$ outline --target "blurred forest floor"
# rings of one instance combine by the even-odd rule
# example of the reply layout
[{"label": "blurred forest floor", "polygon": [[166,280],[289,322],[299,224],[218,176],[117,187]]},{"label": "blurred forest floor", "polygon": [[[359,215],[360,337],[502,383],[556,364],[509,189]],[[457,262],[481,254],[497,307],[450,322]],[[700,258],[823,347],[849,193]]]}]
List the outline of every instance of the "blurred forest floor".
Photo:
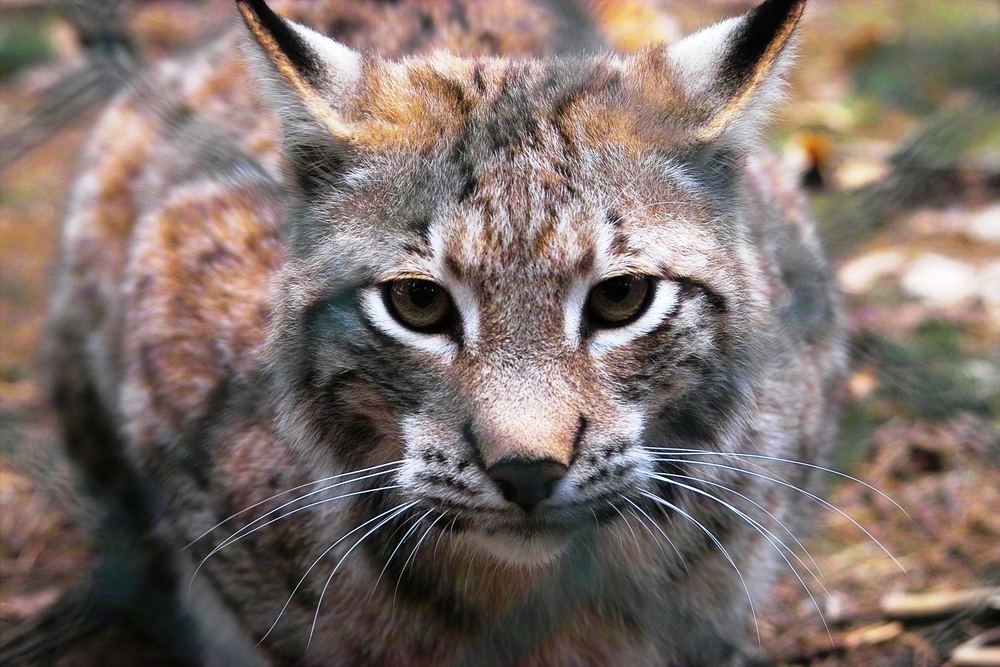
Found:
[{"label": "blurred forest floor", "polygon": [[[834,482],[830,501],[868,529],[907,569],[906,575],[844,516],[825,512],[806,545],[817,562],[829,595],[813,587],[832,634],[828,636],[811,602],[790,574],[779,583],[775,600],[761,616],[764,652],[778,663],[818,665],[911,665],[966,664],[954,649],[998,623],[1000,572],[1000,4],[992,0],[813,0],[807,13],[799,64],[772,143],[807,186],[840,277],[851,322],[854,368],[836,465],[882,490],[908,510],[911,519],[863,485]],[[0,634],[38,613],[84,573],[92,555],[85,536],[95,520],[95,510],[79,499],[40,396],[36,355],[62,210],[93,109],[19,156],[27,131],[16,122],[80,61],[70,29],[45,13],[18,12],[0,24],[0,111],[3,146],[0,192]],[[147,3],[129,19],[148,57],[180,47],[192,36],[179,26],[205,25],[205,11],[192,2],[161,0]],[[107,630],[58,665],[155,663],[157,659],[125,628]],[[683,31],[746,8],[741,0],[704,2],[663,0]],[[991,587],[981,592],[936,606],[941,594]],[[227,10],[229,2],[211,1],[216,16]]]}]

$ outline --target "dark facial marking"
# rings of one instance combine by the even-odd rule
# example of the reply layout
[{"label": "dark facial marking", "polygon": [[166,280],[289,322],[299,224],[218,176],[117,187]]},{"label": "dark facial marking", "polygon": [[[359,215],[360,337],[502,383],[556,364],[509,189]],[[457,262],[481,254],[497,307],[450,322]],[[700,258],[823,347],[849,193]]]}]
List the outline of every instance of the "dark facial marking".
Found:
[{"label": "dark facial marking", "polygon": [[333,295],[318,300],[306,307],[299,318],[300,337],[301,342],[295,351],[300,355],[296,362],[299,372],[295,375],[301,379],[297,385],[303,390],[312,386],[318,374],[316,366],[316,348],[334,332],[339,328],[353,326],[358,319],[355,313],[355,290],[345,289]]},{"label": "dark facial marking", "polygon": [[431,251],[425,246],[409,242],[406,242],[402,247],[403,251],[408,253],[417,255],[426,258],[431,258]]},{"label": "dark facial marking", "polygon": [[424,244],[429,243],[428,235],[431,222],[430,218],[427,216],[418,216],[409,222],[408,226],[411,231],[419,235]]},{"label": "dark facial marking", "polygon": [[455,257],[449,254],[445,256],[443,261],[446,268],[456,279],[460,280],[464,279],[465,272],[462,266]]},{"label": "dark facial marking", "polygon": [[578,419],[578,424],[576,433],[574,437],[572,448],[572,453],[570,461],[570,467],[577,460],[580,454],[580,448],[584,435],[589,423],[586,417],[582,413]]},{"label": "dark facial marking", "polygon": [[475,88],[479,94],[483,94],[485,91],[485,83],[482,72],[482,66],[480,63],[476,63],[473,70],[472,77]]},{"label": "dark facial marking", "polygon": [[489,141],[489,148],[493,153],[515,152],[527,146],[536,145],[538,138],[538,125],[535,119],[537,114],[531,96],[525,88],[523,72],[516,65],[510,64],[504,78],[504,85],[493,103],[489,119],[483,126],[483,130]]},{"label": "dark facial marking", "polygon": [[459,187],[456,199],[460,203],[472,197],[478,186],[478,180],[475,174],[475,165],[470,154],[470,135],[471,129],[467,123],[462,133],[456,140],[449,155],[450,161],[455,164],[458,174]]},{"label": "dark facial marking", "polygon": [[733,419],[745,406],[746,397],[739,391],[738,379],[743,376],[737,369],[730,367],[713,369],[707,368],[703,371],[706,375],[681,406],[669,406],[661,416],[664,425],[674,437],[694,446],[712,446],[716,442],[718,433],[729,426]]},{"label": "dark facial marking", "polygon": [[631,255],[635,254],[630,245],[628,237],[616,229],[613,234],[610,250],[617,255]]},{"label": "dark facial marking", "polygon": [[432,484],[448,487],[462,493],[467,493],[471,490],[470,487],[460,480],[447,475],[430,473],[420,473],[419,478],[423,481]]},{"label": "dark facial marking", "polygon": [[721,314],[728,312],[728,304],[726,298],[707,284],[691,277],[677,275],[668,269],[664,269],[663,272],[664,277],[679,284],[681,288],[681,297],[685,296],[689,297],[695,291],[699,292],[705,296],[707,301],[711,307]]},{"label": "dark facial marking", "polygon": [[462,432],[463,436],[470,448],[473,455],[473,459],[484,473],[486,470],[486,466],[482,458],[478,442],[473,429],[472,422],[466,421],[463,425]]}]

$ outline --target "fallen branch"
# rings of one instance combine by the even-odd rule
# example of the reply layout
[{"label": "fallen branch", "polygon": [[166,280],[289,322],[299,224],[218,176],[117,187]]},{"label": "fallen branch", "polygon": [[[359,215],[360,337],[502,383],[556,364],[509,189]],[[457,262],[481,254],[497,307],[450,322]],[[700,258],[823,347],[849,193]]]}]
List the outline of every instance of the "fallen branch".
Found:
[{"label": "fallen branch", "polygon": [[890,618],[909,620],[951,615],[962,612],[972,612],[990,609],[1000,610],[1000,587],[984,588],[945,592],[913,593],[891,593],[882,598],[880,605],[882,612]]},{"label": "fallen branch", "polygon": [[959,646],[952,652],[950,664],[956,667],[995,667],[1000,665],[1000,628],[996,628],[990,631],[985,632]]}]

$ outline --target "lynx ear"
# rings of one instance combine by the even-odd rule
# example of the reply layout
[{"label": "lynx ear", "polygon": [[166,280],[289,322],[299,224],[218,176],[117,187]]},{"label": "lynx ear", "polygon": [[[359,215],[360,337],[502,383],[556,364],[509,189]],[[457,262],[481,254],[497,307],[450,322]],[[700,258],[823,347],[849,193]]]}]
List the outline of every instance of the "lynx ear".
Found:
[{"label": "lynx ear", "polygon": [[361,70],[361,55],[332,39],[278,16],[263,0],[236,0],[236,5],[253,40],[250,46],[252,67],[263,80],[266,96],[282,121],[286,155],[296,168],[323,162],[316,159],[318,152],[341,155],[355,139],[355,128],[346,120],[341,112],[357,87]]},{"label": "lynx ear", "polygon": [[767,0],[743,16],[723,21],[684,38],[667,49],[667,57],[686,98],[694,102],[697,112],[689,121],[694,123],[693,134],[696,142],[705,143],[727,138],[742,142],[753,136],[766,118],[770,105],[781,94],[785,72],[792,58],[788,47],[804,9],[806,0]]}]

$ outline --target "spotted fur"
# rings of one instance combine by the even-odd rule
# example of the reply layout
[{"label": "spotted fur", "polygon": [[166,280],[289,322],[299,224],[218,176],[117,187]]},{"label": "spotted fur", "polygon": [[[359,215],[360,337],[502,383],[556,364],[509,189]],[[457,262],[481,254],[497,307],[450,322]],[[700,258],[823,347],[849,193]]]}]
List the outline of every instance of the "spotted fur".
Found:
[{"label": "spotted fur", "polygon": [[[803,201],[756,139],[769,106],[779,94],[803,0],[777,0],[673,44],[622,55],[607,49],[622,16],[606,3],[277,1],[237,0],[244,23],[196,52],[157,67],[106,110],[87,149],[66,226],[50,343],[55,392],[76,457],[112,491],[138,488],[125,505],[143,504],[140,526],[172,553],[171,576],[199,629],[204,661],[217,664],[594,665],[739,664],[753,651],[749,597],[762,603],[781,561],[770,543],[731,510],[666,480],[728,485],[743,496],[724,496],[771,531],[806,514],[792,491],[724,467],[731,458],[661,460],[654,447],[765,454],[822,464],[833,435],[844,360],[838,300]],[[377,285],[396,276],[426,276],[448,289],[459,314],[454,332],[424,335],[405,328],[389,312]],[[645,314],[621,329],[594,329],[581,314],[591,286],[622,272],[655,276],[657,285]],[[486,471],[510,459],[553,462],[569,471],[548,499],[528,514],[508,501]],[[394,463],[311,498],[272,495],[329,476]],[[757,469],[815,491],[815,476],[763,462]],[[355,495],[310,507],[254,531],[274,515],[349,491]],[[226,536],[242,527],[244,538],[215,551]],[[192,594],[183,590],[197,567]]]}]

